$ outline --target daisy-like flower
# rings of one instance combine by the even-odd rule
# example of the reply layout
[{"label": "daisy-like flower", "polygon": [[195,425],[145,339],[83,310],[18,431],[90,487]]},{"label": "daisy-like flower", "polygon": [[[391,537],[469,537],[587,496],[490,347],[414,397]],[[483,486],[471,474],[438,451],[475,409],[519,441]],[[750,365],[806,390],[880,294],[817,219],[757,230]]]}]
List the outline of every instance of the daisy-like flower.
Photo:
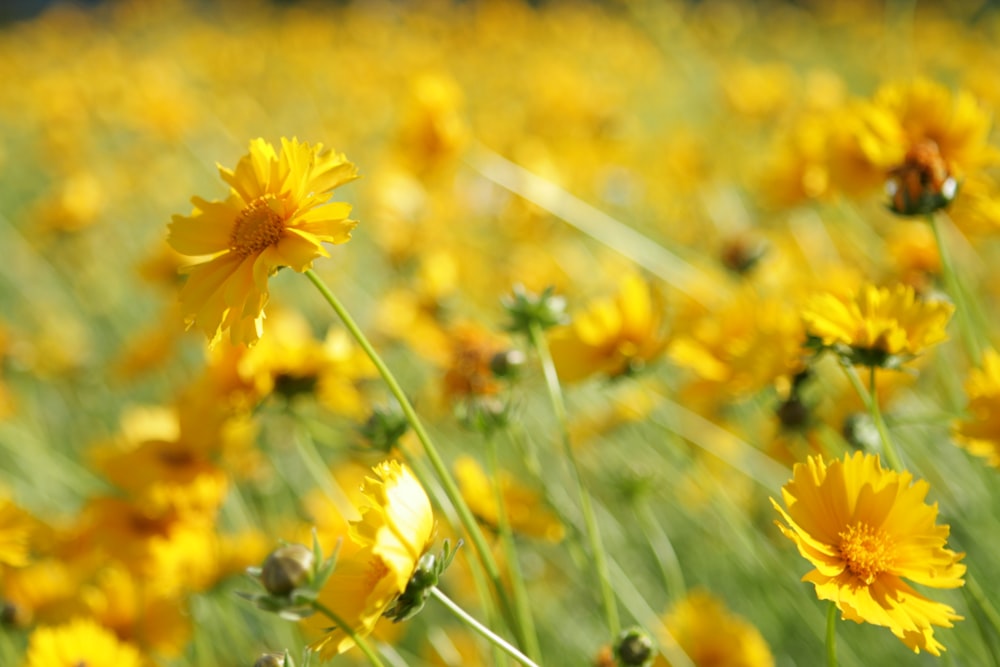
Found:
[{"label": "daisy-like flower", "polygon": [[[430,546],[435,526],[432,509],[426,493],[410,469],[398,461],[388,460],[373,467],[374,476],[366,477],[362,490],[361,518],[351,523],[349,534],[351,544],[343,543],[334,571],[321,592],[318,600],[362,636],[370,634],[379,619],[397,597],[403,593],[421,558]],[[324,636],[309,645],[325,658],[344,652],[354,645],[353,641],[320,615],[314,615],[305,620],[311,627],[323,629]]]},{"label": "daisy-like flower", "polygon": [[282,138],[280,155],[265,139],[251,140],[249,151],[232,171],[219,165],[220,176],[231,187],[228,199],[210,202],[199,197],[193,198],[194,212],[189,216],[173,215],[168,241],[175,250],[187,256],[210,257],[187,268],[188,277],[179,297],[187,323],[199,327],[214,343],[228,330],[232,343],[254,344],[261,336],[264,307],[268,299],[267,279],[278,269],[286,266],[303,273],[317,256],[329,256],[322,243],[346,243],[356,222],[348,218],[352,206],[341,201],[326,205],[333,189],[357,178],[357,168],[340,153],[321,152],[322,146]]},{"label": "daisy-like flower", "polygon": [[[554,513],[545,506],[539,494],[530,488],[521,484],[511,475],[501,471],[499,481],[506,517],[513,532],[558,543],[564,537],[565,529]],[[494,485],[473,457],[463,456],[456,460],[454,466],[456,478],[463,496],[475,516],[494,531],[499,529],[499,514]]]},{"label": "daisy-like flower", "polygon": [[121,641],[109,630],[88,619],[81,618],[60,626],[37,628],[30,636],[24,667],[78,667],[83,664],[89,667],[139,667],[144,664],[141,656],[134,646]]},{"label": "daisy-like flower", "polygon": [[962,587],[965,566],[958,562],[965,555],[945,548],[949,526],[936,524],[937,506],[924,503],[930,485],[921,480],[914,482],[912,475],[883,469],[877,456],[858,453],[827,464],[819,457],[809,457],[806,462],[795,465],[792,479],[781,489],[786,511],[773,498],[771,502],[784,521],[775,521],[783,534],[797,544],[800,554],[816,567],[802,578],[814,584],[818,598],[835,602],[844,619],[887,627],[915,653],[923,649],[936,656],[945,648],[933,636],[933,626],[952,627],[952,621],[961,619],[950,606],[925,598],[904,580],[936,588]]},{"label": "daisy-like flower", "polygon": [[984,458],[989,465],[1000,468],[1000,408],[1000,354],[991,349],[984,354],[982,368],[971,370],[965,384],[965,388],[969,401],[968,411],[970,417],[956,423],[953,431],[957,444],[973,454]]},{"label": "daisy-like flower", "polygon": [[[695,590],[678,603],[664,618],[665,634],[663,640],[666,645],[678,646],[696,667],[724,666],[729,667],[769,667],[775,663],[766,641],[751,623],[729,611],[722,602],[703,590]],[[670,662],[661,656],[653,663],[655,667],[669,667]]]},{"label": "daisy-like flower", "polygon": [[823,293],[815,295],[808,301],[802,312],[802,317],[809,335],[856,364],[869,366],[895,368],[919,355],[928,348],[947,339],[946,327],[955,307],[946,301],[919,300],[911,286],[899,285],[892,288],[865,285],[857,293]]},{"label": "daisy-like flower", "polygon": [[590,304],[584,312],[575,315],[571,324],[551,330],[550,341],[553,360],[563,382],[576,382],[600,373],[613,378],[639,370],[662,353],[669,342],[665,324],[666,314],[663,299],[658,290],[637,275],[629,274],[620,283],[618,294],[612,299],[601,299]]}]

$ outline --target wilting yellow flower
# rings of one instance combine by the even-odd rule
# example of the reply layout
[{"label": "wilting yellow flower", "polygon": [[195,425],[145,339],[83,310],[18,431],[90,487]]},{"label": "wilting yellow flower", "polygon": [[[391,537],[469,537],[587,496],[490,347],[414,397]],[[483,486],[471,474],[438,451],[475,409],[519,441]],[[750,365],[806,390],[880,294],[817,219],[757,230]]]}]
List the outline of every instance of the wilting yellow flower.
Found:
[{"label": "wilting yellow flower", "polygon": [[970,415],[968,419],[957,422],[954,427],[954,436],[957,444],[975,455],[985,458],[987,463],[995,467],[1000,467],[1000,354],[990,348],[984,354],[982,368],[971,370],[965,384],[965,388],[969,401],[968,411]]},{"label": "wilting yellow flower", "polygon": [[[663,639],[665,645],[676,645],[688,656],[695,667],[769,667],[775,663],[766,641],[752,624],[727,610],[721,602],[705,591],[697,590],[691,592],[664,617],[665,635]],[[654,667],[668,667],[671,663],[660,655],[654,663]]]},{"label": "wilting yellow flower", "polygon": [[[538,493],[520,484],[510,475],[501,472],[499,480],[507,520],[513,532],[557,542],[564,538],[564,528],[557,517],[545,507]],[[499,519],[494,484],[471,456],[461,456],[454,464],[456,478],[463,496],[475,516],[495,530],[499,528]]]},{"label": "wilting yellow flower", "polygon": [[944,301],[918,300],[912,286],[898,285],[891,289],[865,285],[855,294],[822,293],[813,296],[801,312],[808,334],[819,339],[825,345],[849,354],[855,362],[875,366],[883,365],[886,359],[893,357],[903,361],[916,357],[929,347],[947,339],[946,326],[954,310],[954,305]]},{"label": "wilting yellow flower", "polygon": [[90,619],[80,618],[61,626],[49,627],[39,627],[31,634],[26,654],[24,667],[78,667],[83,664],[89,667],[139,667],[144,664],[141,655],[132,645],[122,642],[110,631]]},{"label": "wilting yellow flower", "polygon": [[801,555],[816,567],[802,578],[814,584],[818,598],[834,602],[842,613],[842,618],[887,627],[916,653],[922,649],[937,656],[944,647],[933,637],[933,626],[952,627],[952,621],[961,619],[950,606],[930,600],[913,589],[903,578],[918,584],[939,588],[962,587],[965,566],[958,562],[964,555],[945,548],[949,527],[936,525],[937,506],[924,503],[929,486],[924,480],[914,482],[911,474],[882,469],[878,457],[858,452],[827,464],[819,457],[811,457],[793,468],[793,479],[781,489],[787,512],[772,498],[772,504],[785,522],[775,521],[784,535],[795,542]]},{"label": "wilting yellow flower", "polygon": [[575,315],[570,325],[553,329],[550,336],[552,355],[561,379],[566,382],[579,381],[598,373],[615,377],[638,369],[661,354],[667,345],[668,339],[665,327],[665,306],[658,290],[637,275],[629,274],[624,277],[614,298],[595,301],[584,311]]},{"label": "wilting yellow flower", "polygon": [[280,155],[265,139],[251,140],[249,151],[232,170],[219,166],[220,176],[231,188],[228,199],[210,202],[198,197],[192,199],[195,209],[191,216],[173,215],[168,242],[183,255],[211,257],[190,267],[180,298],[189,325],[197,325],[214,343],[228,329],[232,343],[254,344],[260,337],[268,293],[267,280],[278,268],[287,266],[301,273],[310,267],[313,259],[329,255],[321,243],[346,243],[356,222],[347,218],[352,206],[341,201],[326,205],[333,189],[357,178],[356,168],[340,153],[321,153],[322,146],[282,138]]},{"label": "wilting yellow flower", "polygon": [[[390,459],[373,467],[375,477],[366,477],[362,492],[361,520],[351,522],[349,534],[351,543],[342,545],[335,569],[320,594],[320,601],[362,636],[368,635],[387,608],[405,589],[420,559],[429,547],[434,531],[434,519],[430,502],[423,488],[407,465]],[[321,628],[325,636],[309,645],[327,658],[350,649],[355,643],[322,616],[314,615],[305,621],[313,628]]]}]

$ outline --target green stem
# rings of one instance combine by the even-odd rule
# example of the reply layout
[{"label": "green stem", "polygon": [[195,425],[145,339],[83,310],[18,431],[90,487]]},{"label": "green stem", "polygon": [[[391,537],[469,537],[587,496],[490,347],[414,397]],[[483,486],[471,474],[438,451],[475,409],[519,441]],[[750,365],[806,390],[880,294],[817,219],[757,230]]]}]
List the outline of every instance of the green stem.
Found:
[{"label": "green stem", "polygon": [[926,217],[931,227],[940,256],[944,283],[946,288],[955,304],[960,331],[964,346],[973,364],[979,364],[982,357],[982,350],[979,338],[972,320],[965,292],[945,247],[942,233],[938,219],[933,213],[928,213]]},{"label": "green stem", "polygon": [[450,599],[435,586],[430,589],[432,595],[461,620],[465,624],[516,660],[527,667],[538,667],[538,665],[512,645],[483,625]]},{"label": "green stem", "polygon": [[579,499],[586,530],[589,540],[601,593],[602,603],[607,624],[612,640],[618,636],[621,629],[615,597],[611,585],[606,554],[604,550],[590,495],[584,488],[569,433],[567,412],[558,375],[541,326],[536,322],[531,322],[529,332],[531,342],[540,359],[551,403],[559,426],[564,455],[569,464],[570,475]]},{"label": "green stem", "polygon": [[830,601],[827,614],[826,635],[826,661],[827,667],[837,667],[836,642],[837,605]]},{"label": "green stem", "polygon": [[513,597],[515,615],[525,641],[524,647],[527,654],[536,660],[540,659],[541,654],[532,613],[512,531],[504,500],[500,479],[500,468],[497,443],[492,432],[487,431],[484,436],[486,440],[497,508],[498,530],[507,561]]},{"label": "green stem", "polygon": [[329,618],[341,630],[353,641],[375,667],[384,667],[384,664],[365,639],[361,636],[348,624],[334,612],[317,600],[312,600],[312,607]]},{"label": "green stem", "polygon": [[641,527],[653,551],[670,600],[680,600],[685,594],[686,586],[681,566],[675,550],[669,537],[662,527],[656,520],[651,511],[648,503],[641,500],[635,504],[635,511]]},{"label": "green stem", "polygon": [[868,409],[878,431],[883,445],[883,450],[890,467],[894,470],[901,472],[904,468],[901,459],[889,432],[879,407],[876,392],[876,371],[874,366],[870,367],[869,389],[865,388],[853,365],[849,361],[841,360],[841,364],[849,380]]},{"label": "green stem", "polygon": [[[513,621],[512,605],[501,579],[499,568],[474,517],[412,405],[393,374],[346,309],[322,280],[312,269],[307,269],[304,274],[314,285],[334,311],[379,372],[389,389],[398,402],[410,426],[419,440],[430,463],[438,477],[447,496],[457,512],[459,519],[472,543],[486,572],[492,583],[505,619],[514,631],[518,633],[518,626]],[[518,635],[518,642],[524,645],[524,638]]]},{"label": "green stem", "polygon": [[[974,600],[982,611],[983,615],[993,628],[996,633],[1000,636],[1000,615],[989,598],[985,594],[978,582],[970,573],[967,573],[965,579],[966,585],[963,590]],[[991,651],[993,650],[992,645],[988,642],[986,642]]]}]

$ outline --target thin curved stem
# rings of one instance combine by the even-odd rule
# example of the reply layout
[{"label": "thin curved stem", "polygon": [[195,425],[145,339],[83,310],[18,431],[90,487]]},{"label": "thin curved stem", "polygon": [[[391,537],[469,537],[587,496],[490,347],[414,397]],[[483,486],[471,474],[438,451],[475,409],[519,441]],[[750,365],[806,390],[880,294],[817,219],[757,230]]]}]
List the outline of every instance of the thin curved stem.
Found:
[{"label": "thin curved stem", "polygon": [[600,587],[602,602],[607,625],[612,639],[618,636],[621,629],[616,600],[611,585],[607,560],[590,495],[583,485],[569,433],[567,412],[558,375],[542,329],[537,323],[532,322],[529,331],[531,342],[540,359],[550,398],[560,430],[563,453],[569,465],[570,474],[579,499],[581,511],[594,560],[594,564]]},{"label": "thin curved stem", "polygon": [[313,608],[327,617],[354,642],[365,655],[373,666],[378,667],[385,667],[384,664],[366,640],[361,636],[348,624],[334,612],[317,600],[312,600],[311,605]]},{"label": "thin curved stem", "polygon": [[837,667],[838,664],[836,652],[836,631],[837,607],[835,603],[830,602],[827,613],[826,624],[826,663],[827,667]]},{"label": "thin curved stem", "polygon": [[500,478],[500,469],[497,443],[493,433],[487,431],[484,436],[486,440],[494,492],[497,509],[498,531],[506,556],[513,597],[515,616],[526,642],[524,646],[526,653],[534,659],[540,659],[541,653],[524,579],[508,515],[506,510]]},{"label": "thin curved stem", "polygon": [[849,361],[841,360],[841,364],[849,380],[868,409],[880,436],[887,461],[892,469],[901,472],[904,468],[897,449],[892,439],[879,407],[877,398],[876,373],[874,366],[870,368],[869,388],[866,389],[853,365]]},{"label": "thin curved stem", "polygon": [[977,332],[972,319],[965,292],[956,272],[950,256],[945,247],[938,217],[932,213],[928,213],[926,217],[934,236],[941,261],[942,275],[946,288],[954,302],[959,323],[960,334],[965,348],[973,364],[979,364],[982,357],[982,350]]},{"label": "thin curved stem", "polygon": [[526,667],[538,667],[538,665],[512,645],[483,625],[443,593],[436,586],[430,589],[432,595],[461,620],[465,624]]},{"label": "thin curved stem", "polygon": [[[520,635],[519,628],[515,622],[510,599],[501,579],[499,568],[473,515],[412,405],[393,374],[347,310],[332,292],[312,269],[307,269],[304,273],[339,317],[358,344],[371,360],[400,406],[408,422],[418,439],[448,498],[454,507],[465,530],[472,543],[487,574],[493,585],[503,616],[514,632]],[[518,636],[518,642],[524,645],[524,637]]]}]

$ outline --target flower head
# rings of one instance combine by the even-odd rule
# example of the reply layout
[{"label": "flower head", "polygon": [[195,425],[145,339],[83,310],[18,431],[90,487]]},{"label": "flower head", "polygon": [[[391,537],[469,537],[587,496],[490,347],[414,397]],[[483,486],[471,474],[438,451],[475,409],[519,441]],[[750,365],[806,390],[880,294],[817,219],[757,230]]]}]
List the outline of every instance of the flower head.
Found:
[{"label": "flower head", "polygon": [[[722,602],[703,590],[695,590],[685,597],[664,617],[664,625],[667,632],[663,643],[667,646],[679,646],[696,667],[708,667],[716,665],[724,665],[728,667],[767,667],[774,664],[770,649],[758,630],[752,624],[729,611]],[[655,667],[660,667],[671,664],[662,658],[653,663]]]},{"label": "flower head", "polygon": [[179,298],[188,324],[198,326],[214,343],[227,330],[233,343],[254,344],[260,337],[268,294],[267,280],[278,268],[286,266],[303,273],[315,258],[328,255],[321,243],[345,243],[356,222],[347,218],[352,206],[342,202],[321,206],[329,201],[333,189],[357,178],[356,167],[341,154],[321,152],[322,146],[282,138],[280,155],[265,139],[252,140],[248,154],[242,157],[233,171],[219,166],[220,176],[231,187],[228,199],[209,202],[199,197],[192,198],[195,209],[191,216],[175,215],[170,225],[169,243],[177,251],[188,256],[211,256],[187,269],[189,275]]},{"label": "flower head", "polygon": [[[369,634],[379,619],[397,597],[403,593],[421,558],[427,550],[434,534],[434,518],[428,496],[410,469],[398,461],[391,460],[380,463],[373,469],[374,475],[366,478],[362,490],[361,519],[351,523],[349,534],[352,544],[343,544],[335,569],[320,594],[320,601],[362,636]],[[324,628],[325,635],[310,646],[326,657],[344,652],[354,645],[354,641],[335,629]],[[309,617],[310,625],[316,625],[315,617]]]},{"label": "flower head", "polygon": [[957,443],[971,453],[984,458],[989,465],[1000,468],[1000,408],[1000,354],[990,348],[984,355],[982,369],[972,369],[966,381],[965,387],[969,402],[968,411],[970,416],[954,425],[954,435]]},{"label": "flower head", "polygon": [[835,602],[843,618],[887,627],[916,653],[922,649],[937,656],[944,647],[933,637],[933,626],[952,627],[952,621],[961,619],[950,606],[927,599],[903,580],[938,588],[961,587],[965,566],[958,562],[964,555],[945,548],[949,527],[936,525],[937,506],[923,502],[930,486],[922,480],[914,482],[911,474],[882,469],[878,457],[859,452],[828,464],[816,456],[793,467],[793,479],[781,489],[786,511],[772,498],[772,504],[784,520],[775,522],[785,536],[795,542],[801,555],[816,567],[802,578],[814,584],[818,598]]},{"label": "flower head", "polygon": [[808,334],[820,341],[823,346],[833,348],[855,363],[871,366],[894,367],[919,355],[927,348],[946,339],[946,326],[955,307],[946,301],[918,300],[912,286],[898,285],[893,288],[881,288],[866,284],[857,293],[847,294],[825,293],[814,295],[804,308],[802,314]]},{"label": "flower head", "polygon": [[663,352],[668,342],[665,326],[666,316],[664,302],[658,290],[637,275],[629,274],[621,281],[618,294],[612,299],[604,299],[594,302],[583,312],[576,315],[570,325],[553,329],[550,338],[552,355],[561,379],[567,382],[580,381],[592,375],[602,373],[614,378],[638,370]]},{"label": "flower head", "polygon": [[140,653],[131,644],[120,642],[112,632],[89,619],[80,618],[64,625],[51,627],[39,627],[31,635],[26,655],[25,667],[77,667],[82,664],[91,667],[138,667],[143,663]]}]

